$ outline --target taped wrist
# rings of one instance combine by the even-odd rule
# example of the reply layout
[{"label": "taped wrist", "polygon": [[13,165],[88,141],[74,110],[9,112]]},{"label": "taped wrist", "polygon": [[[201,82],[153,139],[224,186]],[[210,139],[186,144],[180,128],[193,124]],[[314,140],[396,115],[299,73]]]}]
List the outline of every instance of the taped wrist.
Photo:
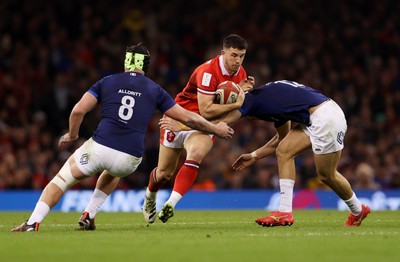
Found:
[{"label": "taped wrist", "polygon": [[256,151],[252,151],[254,152],[251,152],[251,157],[256,160],[258,159],[258,155],[257,155]]}]

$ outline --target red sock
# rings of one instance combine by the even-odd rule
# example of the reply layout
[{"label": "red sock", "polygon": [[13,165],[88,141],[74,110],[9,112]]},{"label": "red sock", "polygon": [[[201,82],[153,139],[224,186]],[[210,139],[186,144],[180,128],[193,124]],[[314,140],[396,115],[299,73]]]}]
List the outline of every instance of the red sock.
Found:
[{"label": "red sock", "polygon": [[150,174],[148,186],[149,191],[154,192],[156,192],[160,190],[160,188],[168,181],[160,181],[156,179],[156,175],[155,175],[157,167],[153,169]]},{"label": "red sock", "polygon": [[174,184],[173,191],[179,192],[178,193],[183,196],[190,188],[191,188],[197,177],[200,164],[194,161],[188,160],[186,160],[184,164],[179,171],[176,176]]}]

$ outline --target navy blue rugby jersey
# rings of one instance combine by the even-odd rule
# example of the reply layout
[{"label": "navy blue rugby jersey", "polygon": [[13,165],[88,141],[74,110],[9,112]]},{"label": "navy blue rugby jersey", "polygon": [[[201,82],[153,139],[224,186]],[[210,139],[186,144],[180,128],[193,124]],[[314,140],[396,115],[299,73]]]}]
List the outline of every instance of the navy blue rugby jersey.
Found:
[{"label": "navy blue rugby jersey", "polygon": [[254,90],[246,94],[244,103],[240,109],[242,117],[247,116],[254,117],[262,120],[274,122],[276,128],[290,120],[291,121],[303,124],[310,125],[310,115],[308,110],[310,107],[318,105],[330,99],[324,95],[319,91],[307,86],[292,81],[284,80],[279,81],[270,82],[254,89]]},{"label": "navy blue rugby jersey", "polygon": [[94,141],[105,146],[124,152],[137,157],[142,157],[144,149],[144,137],[147,129],[148,123],[157,109],[163,113],[176,104],[172,97],[163,89],[157,84],[147,77],[139,73],[133,72],[126,72],[108,76],[103,78],[94,84],[88,91],[96,97],[102,108],[102,117],[98,126],[93,135]]}]

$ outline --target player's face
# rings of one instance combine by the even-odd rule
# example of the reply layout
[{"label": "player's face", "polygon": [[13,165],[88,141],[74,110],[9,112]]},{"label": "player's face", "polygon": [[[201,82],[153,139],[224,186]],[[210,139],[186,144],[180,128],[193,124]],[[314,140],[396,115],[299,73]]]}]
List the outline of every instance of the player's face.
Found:
[{"label": "player's face", "polygon": [[228,70],[229,74],[232,74],[238,71],[243,62],[245,56],[246,50],[240,50],[232,47],[228,49],[223,49],[221,53],[223,56],[224,65],[227,70]]}]

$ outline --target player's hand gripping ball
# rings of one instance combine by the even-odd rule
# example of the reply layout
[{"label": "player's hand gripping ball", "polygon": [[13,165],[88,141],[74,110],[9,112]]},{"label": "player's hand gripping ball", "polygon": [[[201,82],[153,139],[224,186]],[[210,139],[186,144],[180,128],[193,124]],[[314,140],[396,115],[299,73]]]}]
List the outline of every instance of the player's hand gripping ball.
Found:
[{"label": "player's hand gripping ball", "polygon": [[214,103],[219,104],[226,104],[235,103],[237,99],[240,89],[239,85],[231,81],[224,81],[218,85],[217,89],[215,94]]}]

